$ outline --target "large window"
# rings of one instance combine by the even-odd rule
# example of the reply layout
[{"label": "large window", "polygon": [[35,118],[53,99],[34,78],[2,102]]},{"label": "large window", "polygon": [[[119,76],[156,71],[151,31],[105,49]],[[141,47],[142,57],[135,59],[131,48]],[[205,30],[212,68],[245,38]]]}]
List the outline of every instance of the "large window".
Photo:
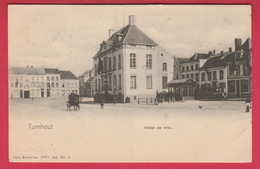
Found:
[{"label": "large window", "polygon": [[109,71],[111,71],[111,65],[112,67],[111,59],[110,57],[109,60]]},{"label": "large window", "polygon": [[130,55],[130,68],[136,68],[136,54],[132,53]]},{"label": "large window", "polygon": [[122,69],[121,68],[121,55],[118,55],[118,70]]},{"label": "large window", "polygon": [[113,60],[113,70],[116,70],[116,57],[114,55]]},{"label": "large window", "polygon": [[209,72],[207,73],[208,77],[208,81],[211,81],[212,79],[212,72]]},{"label": "large window", "polygon": [[119,84],[119,89],[121,89],[121,74],[119,74],[119,80],[118,78]]},{"label": "large window", "polygon": [[146,76],[146,88],[148,89],[152,89],[152,76]]},{"label": "large window", "polygon": [[186,74],[186,79],[189,79],[189,74]]},{"label": "large window", "polygon": [[167,71],[167,63],[163,63],[163,71]]},{"label": "large window", "polygon": [[182,79],[185,79],[185,75],[182,75]]},{"label": "large window", "polygon": [[112,88],[112,77],[113,76],[109,75],[109,80],[108,78],[109,86],[109,90],[113,89]]},{"label": "large window", "polygon": [[191,79],[195,80],[194,79],[194,74],[192,72],[191,77]]},{"label": "large window", "polygon": [[167,88],[168,77],[166,76],[162,76],[162,88],[165,89]]},{"label": "large window", "polygon": [[219,74],[220,80],[223,80],[224,78],[224,71],[222,70],[221,69],[219,73],[221,74]]},{"label": "large window", "polygon": [[199,70],[199,65],[197,63],[195,66],[195,70]]},{"label": "large window", "polygon": [[241,92],[249,92],[249,81],[247,80],[241,80]]},{"label": "large window", "polygon": [[194,69],[194,65],[191,65],[191,71],[195,70]]},{"label": "large window", "polygon": [[217,72],[215,71],[213,71],[213,80],[217,80]]},{"label": "large window", "polygon": [[182,67],[182,72],[185,72],[185,67]]},{"label": "large window", "polygon": [[199,81],[199,73],[196,73],[195,76],[195,80],[198,81]]},{"label": "large window", "polygon": [[189,71],[189,66],[186,66],[186,71]]},{"label": "large window", "polygon": [[201,74],[201,81],[205,81],[205,72],[204,72],[202,73]]},{"label": "large window", "polygon": [[107,70],[107,58],[105,58],[104,61],[104,66],[103,67],[105,73]]},{"label": "large window", "polygon": [[113,78],[113,89],[116,90],[117,89],[117,85],[115,84],[117,84],[116,75],[114,75]]},{"label": "large window", "polygon": [[152,69],[152,55],[151,54],[147,54],[146,57],[146,68],[151,69]]},{"label": "large window", "polygon": [[132,89],[136,89],[136,76],[131,76],[130,79],[130,88]]},{"label": "large window", "polygon": [[231,93],[235,93],[235,86],[236,88],[235,84],[235,80],[230,80],[232,81],[228,81],[228,92]]}]

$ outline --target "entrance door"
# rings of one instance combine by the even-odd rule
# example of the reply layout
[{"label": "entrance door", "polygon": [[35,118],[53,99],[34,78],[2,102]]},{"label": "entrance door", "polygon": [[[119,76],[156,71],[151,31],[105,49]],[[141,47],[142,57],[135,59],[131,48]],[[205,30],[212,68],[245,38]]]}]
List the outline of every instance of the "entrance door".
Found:
[{"label": "entrance door", "polygon": [[240,97],[240,80],[236,80],[236,91],[237,97]]},{"label": "entrance door", "polygon": [[20,98],[23,98],[23,90],[20,90]]},{"label": "entrance door", "polygon": [[30,91],[24,91],[24,98],[30,98]]},{"label": "entrance door", "polygon": [[44,97],[44,89],[41,89],[41,97]]},{"label": "entrance door", "polygon": [[47,89],[47,97],[50,97],[50,89]]}]

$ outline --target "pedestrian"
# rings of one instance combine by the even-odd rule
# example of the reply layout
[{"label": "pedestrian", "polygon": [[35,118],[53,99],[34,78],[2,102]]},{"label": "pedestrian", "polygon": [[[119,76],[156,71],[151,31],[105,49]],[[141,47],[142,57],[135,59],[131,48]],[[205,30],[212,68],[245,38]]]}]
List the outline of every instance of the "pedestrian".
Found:
[{"label": "pedestrian", "polygon": [[246,101],[246,112],[249,112],[250,111],[251,103],[251,99],[248,97]]},{"label": "pedestrian", "polygon": [[158,102],[156,97],[154,100],[154,104],[158,106]]},{"label": "pedestrian", "polygon": [[100,99],[100,104],[102,110],[104,107],[104,102],[103,98]]}]

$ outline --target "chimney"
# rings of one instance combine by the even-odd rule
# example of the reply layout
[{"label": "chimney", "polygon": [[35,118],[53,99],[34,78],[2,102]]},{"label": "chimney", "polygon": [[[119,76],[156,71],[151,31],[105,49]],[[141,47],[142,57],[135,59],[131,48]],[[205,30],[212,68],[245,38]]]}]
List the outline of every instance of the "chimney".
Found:
[{"label": "chimney", "polygon": [[114,29],[109,29],[109,38],[113,35],[114,31]]},{"label": "chimney", "polygon": [[135,25],[135,15],[129,15],[129,25]]},{"label": "chimney", "polygon": [[220,54],[221,54],[222,57],[224,55],[224,51],[222,50]]},{"label": "chimney", "polygon": [[240,38],[236,38],[235,41],[235,51],[241,51],[242,43],[242,39]]},{"label": "chimney", "polygon": [[232,52],[232,47],[229,47],[229,52]]},{"label": "chimney", "polygon": [[212,56],[212,51],[209,51],[208,54],[208,56]]},{"label": "chimney", "polygon": [[213,51],[213,54],[215,54],[216,50],[215,52],[215,48]]}]

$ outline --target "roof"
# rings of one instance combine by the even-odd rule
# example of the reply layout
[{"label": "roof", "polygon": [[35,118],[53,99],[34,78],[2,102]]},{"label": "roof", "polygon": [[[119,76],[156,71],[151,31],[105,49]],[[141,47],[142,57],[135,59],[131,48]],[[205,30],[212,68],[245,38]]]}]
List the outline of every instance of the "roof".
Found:
[{"label": "roof", "polygon": [[9,74],[25,75],[44,75],[45,73],[44,68],[28,67],[13,67],[9,68]]},{"label": "roof", "polygon": [[200,59],[208,59],[209,57],[209,55],[204,53],[195,53],[194,55],[189,58],[188,62],[198,61]]},{"label": "roof", "polygon": [[208,59],[209,57],[209,55],[204,53],[195,53],[194,55],[189,58],[177,58],[177,59],[180,64],[184,64],[185,63],[197,61],[201,59]]},{"label": "roof", "polygon": [[87,70],[89,71],[86,71],[79,76],[79,77],[83,77],[89,74],[91,74],[92,70]]},{"label": "roof", "polygon": [[[105,51],[114,47],[120,46],[122,44],[140,45],[144,45],[157,46],[157,43],[156,43],[149,37],[144,33],[137,27],[134,25],[130,25],[130,24],[122,28],[116,32],[107,40],[102,42],[101,45],[100,49],[95,56],[95,57],[97,56],[104,51]],[[103,47],[104,46],[106,47]]]},{"label": "roof", "polygon": [[176,87],[186,85],[192,85],[190,84],[195,85],[198,83],[198,82],[192,79],[180,79],[176,80],[170,80],[172,81],[168,82],[168,86],[171,87]]},{"label": "roof", "polygon": [[94,77],[92,77],[88,79],[85,83],[89,83],[93,81],[94,79]]},{"label": "roof", "polygon": [[63,70],[59,71],[60,73],[61,79],[70,79],[75,80],[73,79],[77,80],[78,78],[70,71],[64,71]]},{"label": "roof", "polygon": [[44,68],[45,72],[46,73],[55,74],[59,74],[60,73],[58,69],[54,68]]},{"label": "roof", "polygon": [[[239,55],[243,53],[239,51],[237,51],[235,52],[224,53],[224,55],[223,56],[219,55],[214,56],[208,59],[205,64],[201,67],[201,69],[218,68],[222,67],[226,67],[228,63],[233,62],[234,62],[236,54],[237,55]],[[242,57],[241,59],[243,59]]]},{"label": "roof", "polygon": [[177,59],[180,64],[185,63],[190,59],[188,58],[177,58]]},{"label": "roof", "polygon": [[172,84],[183,83],[197,83],[195,80],[191,79],[178,79],[176,80],[175,78],[173,81],[172,79],[169,83],[168,81],[168,84]]}]

